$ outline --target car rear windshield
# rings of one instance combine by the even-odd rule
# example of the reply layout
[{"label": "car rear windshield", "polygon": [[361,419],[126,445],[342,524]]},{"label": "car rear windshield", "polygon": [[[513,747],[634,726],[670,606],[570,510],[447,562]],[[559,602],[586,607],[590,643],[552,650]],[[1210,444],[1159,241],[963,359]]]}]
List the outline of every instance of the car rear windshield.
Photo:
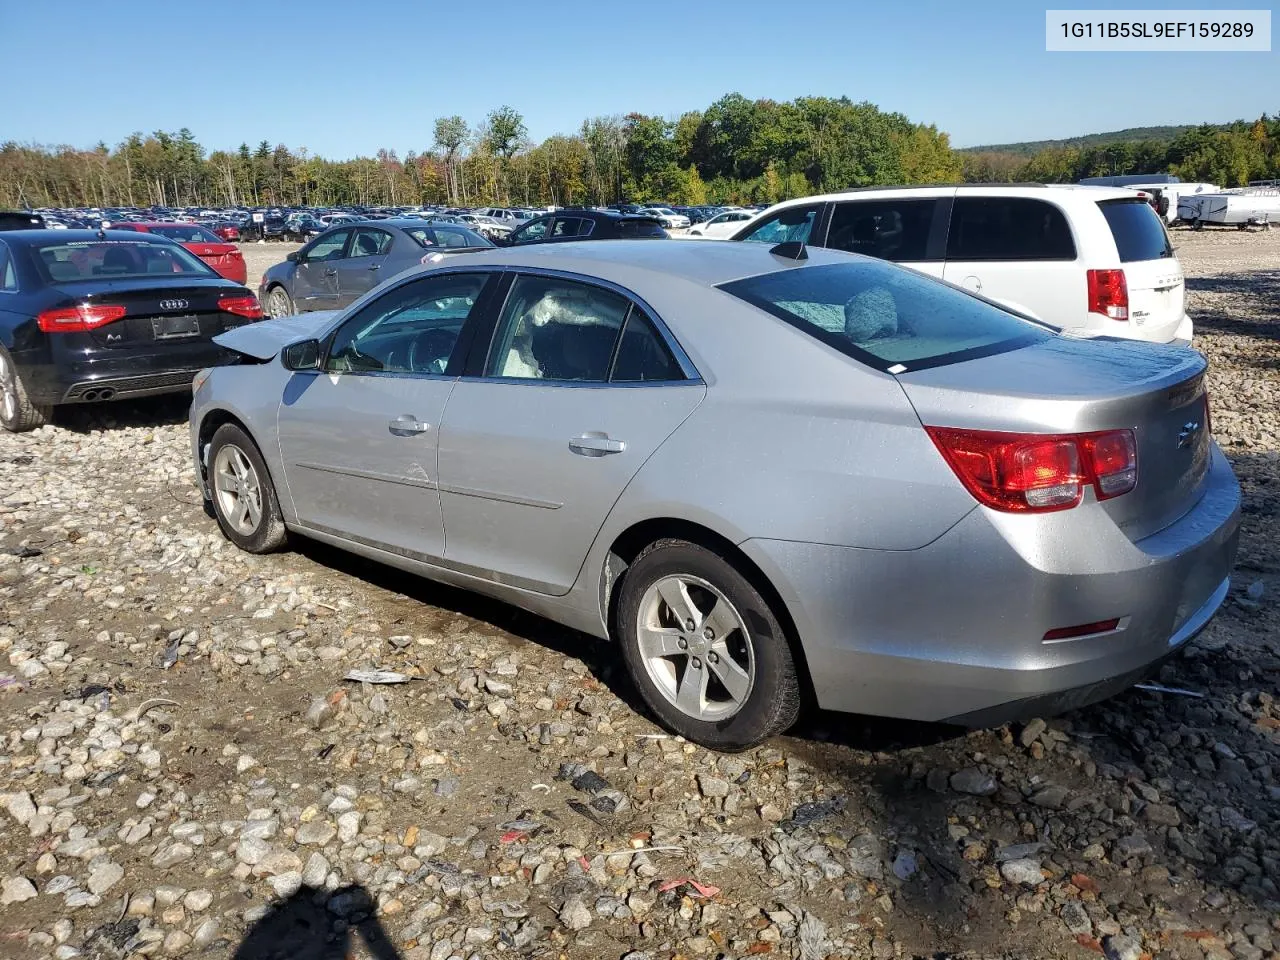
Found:
[{"label": "car rear windshield", "polygon": [[865,260],[853,263],[806,266],[745,278],[720,285],[721,289],[781,319],[827,345],[874,368],[895,374],[1012,350],[1054,335],[1052,329],[1022,318],[956,288],[892,264]]},{"label": "car rear windshield", "polygon": [[148,232],[183,243],[223,243],[220,239],[205,228],[197,226],[159,226],[150,228]]},{"label": "car rear windshield", "polygon": [[475,232],[460,226],[455,227],[439,225],[406,228],[405,232],[421,246],[429,248],[447,248],[490,247],[495,245]]},{"label": "car rear windshield", "polygon": [[55,283],[102,279],[120,279],[181,276],[205,278],[219,276],[196,257],[175,244],[151,243],[139,240],[110,240],[52,242],[34,246],[36,263],[48,282]]},{"label": "car rear windshield", "polygon": [[1140,198],[1101,201],[1098,205],[1109,225],[1118,250],[1120,261],[1125,263],[1173,257],[1173,250],[1168,234],[1159,217],[1147,202]]},{"label": "car rear windshield", "polygon": [[646,220],[619,220],[617,224],[619,238],[659,238],[667,236],[659,222]]}]

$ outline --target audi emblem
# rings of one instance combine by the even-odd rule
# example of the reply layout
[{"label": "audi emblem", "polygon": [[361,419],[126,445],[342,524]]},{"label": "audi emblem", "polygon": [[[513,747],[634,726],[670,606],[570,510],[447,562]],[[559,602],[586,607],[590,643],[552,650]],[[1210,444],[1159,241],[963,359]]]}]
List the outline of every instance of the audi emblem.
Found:
[{"label": "audi emblem", "polygon": [[160,301],[159,305],[162,310],[180,310],[188,308],[189,304],[188,300],[182,299],[171,299]]}]

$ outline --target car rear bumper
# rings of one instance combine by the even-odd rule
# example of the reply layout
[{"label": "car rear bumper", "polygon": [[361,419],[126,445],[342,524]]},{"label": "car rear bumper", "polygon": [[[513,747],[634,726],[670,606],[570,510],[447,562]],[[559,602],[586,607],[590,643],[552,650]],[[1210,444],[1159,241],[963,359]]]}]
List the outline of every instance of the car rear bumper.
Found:
[{"label": "car rear bumper", "polygon": [[227,362],[232,353],[207,340],[184,344],[170,343],[160,350],[152,342],[136,348],[72,348],[68,345],[53,350],[52,358],[23,367],[24,383],[33,402],[40,404],[65,404],[141,397],[189,391],[194,374],[203,368]]},{"label": "car rear bumper", "polygon": [[[1027,520],[976,508],[936,541],[915,551],[875,551],[775,540],[748,540],[741,546],[778,588],[796,624],[820,706],[848,712],[985,725],[1078,706],[1112,695],[1148,673],[1203,629],[1225,598],[1238,540],[1241,491],[1225,457],[1215,447],[1208,482],[1200,501],[1178,521],[1144,540],[1132,541],[1098,510],[1036,537],[1009,535]],[[1045,643],[1047,631],[1120,618],[1118,629]],[[1079,510],[1044,516],[1069,517]]]}]

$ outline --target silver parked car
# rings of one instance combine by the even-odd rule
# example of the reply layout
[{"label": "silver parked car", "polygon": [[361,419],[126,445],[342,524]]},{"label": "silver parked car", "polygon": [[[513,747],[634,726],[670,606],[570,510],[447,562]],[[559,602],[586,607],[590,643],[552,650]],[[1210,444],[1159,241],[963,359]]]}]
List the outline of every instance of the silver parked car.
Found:
[{"label": "silver parked car", "polygon": [[204,371],[196,381],[190,433],[200,481],[228,538],[248,552],[276,550],[297,533],[436,579],[491,595],[599,637],[611,637],[649,707],[669,728],[710,747],[733,750],[753,745],[793,723],[806,684],[823,708],[980,725],[1080,705],[1124,689],[1196,635],[1224,600],[1237,543],[1241,494],[1229,464],[1210,437],[1202,356],[1175,346],[1069,338],[956,288],[886,262],[826,250],[707,241],[696,245],[573,243],[485,251],[408,272],[342,311],[264,322],[221,335],[217,342],[256,361]]}]

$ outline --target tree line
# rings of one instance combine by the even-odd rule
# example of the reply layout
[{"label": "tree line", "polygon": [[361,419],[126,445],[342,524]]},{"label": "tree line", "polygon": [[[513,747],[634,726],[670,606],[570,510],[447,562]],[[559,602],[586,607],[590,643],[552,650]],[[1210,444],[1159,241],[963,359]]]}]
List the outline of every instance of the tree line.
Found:
[{"label": "tree line", "polygon": [[421,149],[401,156],[389,149],[347,160],[334,160],[265,140],[233,150],[206,151],[189,129],[133,134],[113,147],[102,141],[91,149],[7,142],[0,144],[0,207],[400,205],[434,203],[469,205],[603,204],[620,200],[659,200],[679,204],[769,202],[824,191],[874,184],[954,181],[962,175],[961,159],[939,129],[849,98],[803,97],[791,101],[751,100],[735,93],[673,119],[636,113],[588,118],[576,132],[532,142],[520,112],[504,105],[475,123],[456,115],[437,118]]},{"label": "tree line", "polygon": [[1209,182],[1225,187],[1243,186],[1254,180],[1280,179],[1280,116],[1264,115],[1254,122],[1240,121],[1222,125],[1203,125],[1181,131],[1174,136],[1115,141],[1085,146],[1056,146],[1040,149],[1028,156],[1012,150],[961,151],[964,180],[984,182],[1075,182],[1086,177],[1130,174],[1173,173],[1186,182]]}]

